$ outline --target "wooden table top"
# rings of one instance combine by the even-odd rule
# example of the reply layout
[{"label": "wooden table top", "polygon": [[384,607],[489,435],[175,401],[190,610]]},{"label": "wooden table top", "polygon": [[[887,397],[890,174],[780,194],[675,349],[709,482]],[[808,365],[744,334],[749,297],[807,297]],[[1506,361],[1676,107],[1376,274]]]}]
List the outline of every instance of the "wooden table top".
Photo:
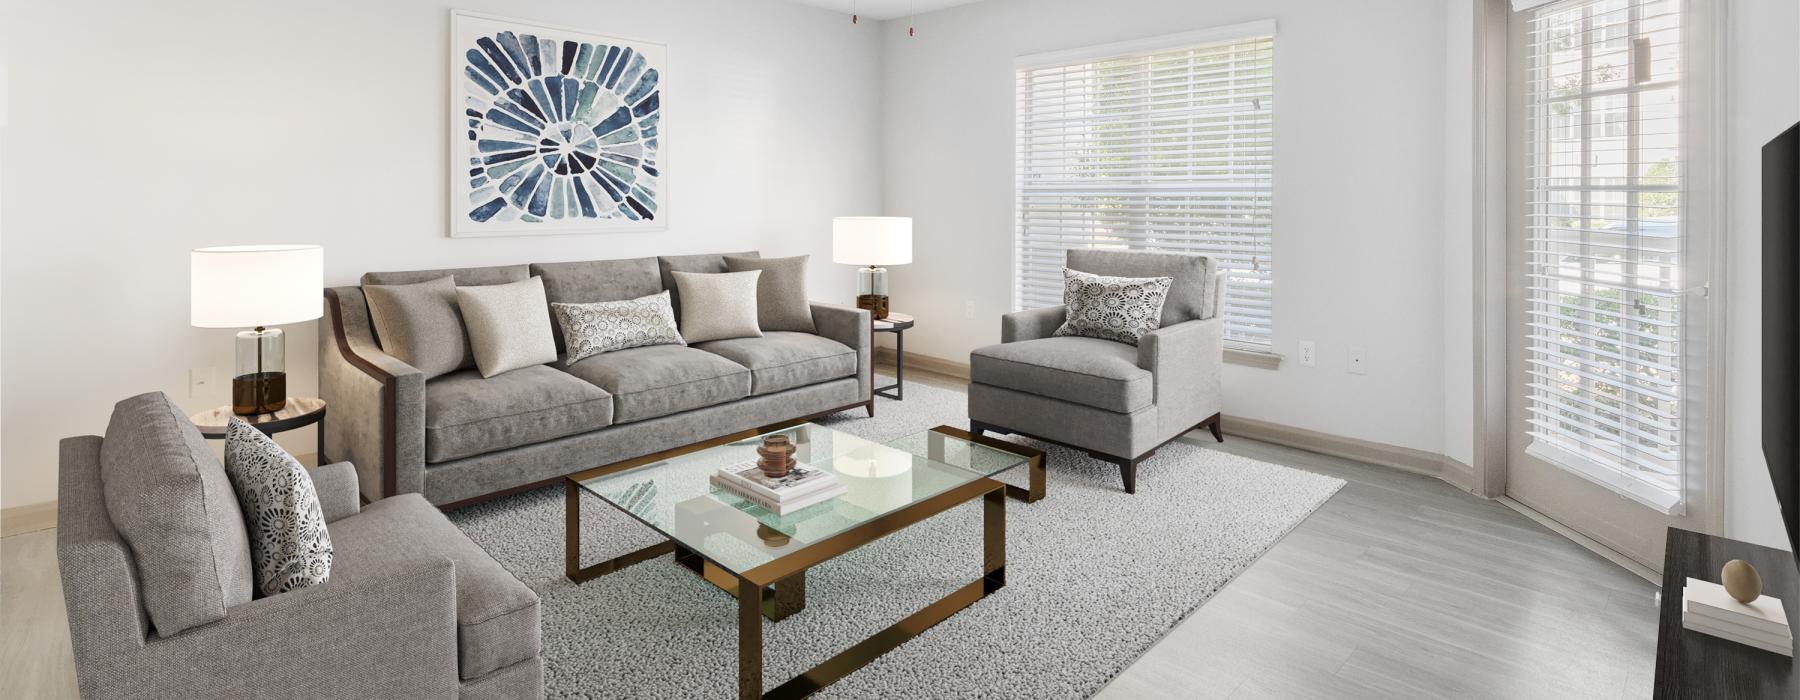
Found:
[{"label": "wooden table top", "polygon": [[1800,619],[1800,592],[1794,555],[1786,551],[1670,527],[1667,536],[1654,686],[1656,698],[1800,698],[1800,678],[1792,658],[1685,629],[1681,620],[1682,594],[1687,577],[1717,582],[1724,564],[1733,559],[1743,559],[1756,568],[1764,583],[1764,593],[1782,600],[1792,629]]},{"label": "wooden table top", "polygon": [[[236,417],[267,432],[273,432],[305,426],[317,421],[325,413],[326,403],[321,397],[287,397],[285,406],[275,413]],[[235,416],[230,404],[191,415],[190,420],[198,427],[203,435],[209,437],[219,437],[223,435],[230,419]]]}]

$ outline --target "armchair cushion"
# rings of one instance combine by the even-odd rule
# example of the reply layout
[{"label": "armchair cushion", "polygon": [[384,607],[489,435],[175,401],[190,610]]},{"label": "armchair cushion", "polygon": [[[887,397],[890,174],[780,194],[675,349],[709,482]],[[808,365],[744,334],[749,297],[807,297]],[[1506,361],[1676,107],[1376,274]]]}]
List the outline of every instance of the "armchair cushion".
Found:
[{"label": "armchair cushion", "polygon": [[269,596],[324,583],[331,576],[332,546],[319,499],[302,465],[268,436],[233,416],[228,423],[225,443],[225,469],[244,509],[251,542],[251,551],[260,595]]},{"label": "armchair cushion", "polygon": [[120,535],[129,545],[139,573],[143,603],[158,634],[165,637],[224,618],[227,608],[252,599],[253,575],[248,537],[239,502],[220,461],[188,418],[166,395],[155,391],[116,403],[101,450],[101,478],[107,512]]},{"label": "armchair cushion", "polygon": [[1138,366],[1138,349],[1121,343],[1093,338],[1060,336],[983,347],[971,352],[971,381],[1121,413],[1132,413],[1153,403],[1152,374]]},{"label": "armchair cushion", "polygon": [[1066,254],[1066,267],[1097,275],[1123,277],[1170,277],[1174,279],[1161,315],[1161,327],[1190,320],[1207,319],[1215,315],[1216,264],[1212,257],[1182,254],[1095,249],[1069,249]]},{"label": "armchair cushion", "polygon": [[463,370],[429,381],[426,386],[425,450],[427,463],[436,463],[600,429],[613,422],[613,397],[597,386],[544,365],[534,365],[484,379],[477,370]]},{"label": "armchair cushion", "polygon": [[752,378],[750,395],[768,394],[839,378],[856,376],[859,366],[857,352],[839,342],[808,333],[772,331],[762,337],[718,340],[696,346],[750,369]]},{"label": "armchair cushion", "polygon": [[372,503],[358,515],[331,523],[331,535],[336,548],[333,581],[352,582],[384,570],[394,560],[448,558],[454,565],[459,676],[467,680],[540,655],[539,600],[535,593],[492,559],[419,494],[406,494]]}]

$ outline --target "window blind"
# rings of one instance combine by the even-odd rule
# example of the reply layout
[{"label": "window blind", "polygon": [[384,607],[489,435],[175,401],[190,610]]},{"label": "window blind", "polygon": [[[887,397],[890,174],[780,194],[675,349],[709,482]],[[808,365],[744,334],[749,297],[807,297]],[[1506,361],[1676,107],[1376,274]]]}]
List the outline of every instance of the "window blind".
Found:
[{"label": "window blind", "polygon": [[1272,228],[1273,22],[1246,26],[1251,33],[1221,38],[1218,31],[1153,40],[1108,51],[1085,50],[1022,63],[1017,71],[1016,307],[1033,308],[1062,304],[1064,254],[1067,249],[1089,247],[1213,255],[1227,282],[1224,331],[1228,344],[1263,351],[1270,345],[1273,303]]},{"label": "window blind", "polygon": [[1682,134],[1682,7],[1679,0],[1565,0],[1532,10],[1528,35],[1527,131],[1529,138],[1526,247],[1528,452],[1666,512],[1680,507],[1683,460],[1683,246],[1687,233]]}]

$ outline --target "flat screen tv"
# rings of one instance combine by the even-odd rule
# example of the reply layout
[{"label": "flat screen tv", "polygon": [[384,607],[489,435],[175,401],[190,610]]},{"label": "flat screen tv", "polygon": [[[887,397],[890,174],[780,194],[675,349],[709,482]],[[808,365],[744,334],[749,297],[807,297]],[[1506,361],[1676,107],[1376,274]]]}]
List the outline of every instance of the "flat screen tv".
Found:
[{"label": "flat screen tv", "polygon": [[1784,521],[1790,545],[1800,563],[1800,451],[1800,124],[1795,125],[1764,146],[1762,166],[1763,206],[1762,329],[1762,430],[1763,450]]}]

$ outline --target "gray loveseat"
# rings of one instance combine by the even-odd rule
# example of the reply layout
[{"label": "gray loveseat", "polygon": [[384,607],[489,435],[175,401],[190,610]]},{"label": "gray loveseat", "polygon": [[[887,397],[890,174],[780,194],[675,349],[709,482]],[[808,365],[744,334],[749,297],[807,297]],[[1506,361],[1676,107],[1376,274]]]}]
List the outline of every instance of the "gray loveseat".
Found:
[{"label": "gray loveseat", "polygon": [[543,696],[539,599],[417,494],[359,507],[356,470],[349,464],[331,464],[310,471],[329,530],[334,557],[328,582],[255,599],[248,536],[241,509],[221,463],[184,413],[160,392],[130,398],[117,404],[104,438],[86,435],[61,441],[57,549],[80,693],[85,698],[400,697],[530,698]]},{"label": "gray loveseat", "polygon": [[[769,332],[762,337],[712,341],[689,346],[661,345],[607,352],[566,366],[560,361],[483,378],[473,366],[426,381],[420,372],[381,350],[361,287],[327,288],[319,351],[321,396],[328,402],[326,454],[358,465],[364,497],[372,501],[399,494],[420,493],[443,509],[553,482],[566,474],[784,420],[864,408],[872,415],[870,316],[866,310],[823,304],[811,305],[817,333]],[[503,284],[541,275],[549,302],[585,303],[636,298],[674,288],[671,272],[725,272],[724,254],[682,256],[364,274],[361,284],[410,284],[453,275],[457,285]]]}]

